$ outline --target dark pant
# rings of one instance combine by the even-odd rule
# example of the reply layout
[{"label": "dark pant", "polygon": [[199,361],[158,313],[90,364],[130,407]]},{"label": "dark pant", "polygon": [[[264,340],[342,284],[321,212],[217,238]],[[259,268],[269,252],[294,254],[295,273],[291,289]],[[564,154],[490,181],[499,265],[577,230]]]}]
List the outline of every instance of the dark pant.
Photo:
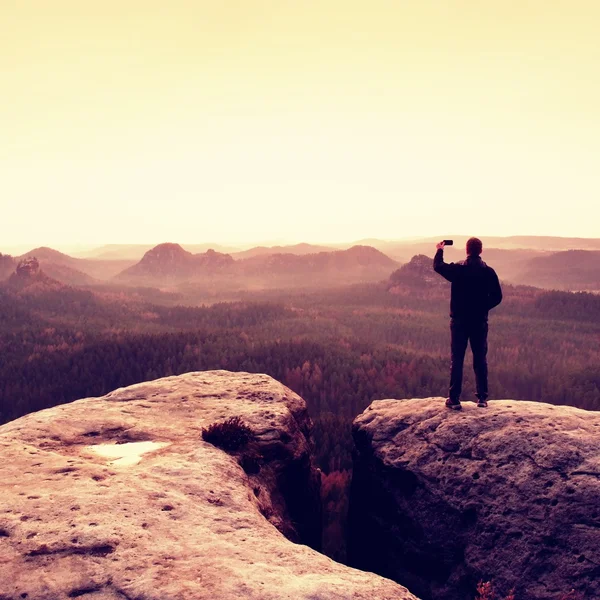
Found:
[{"label": "dark pant", "polygon": [[465,354],[468,342],[470,342],[473,358],[473,365],[476,381],[477,397],[482,400],[488,399],[487,341],[488,327],[487,319],[469,320],[451,319],[451,379],[449,393],[450,398],[457,402],[460,398],[462,388],[463,366]]}]

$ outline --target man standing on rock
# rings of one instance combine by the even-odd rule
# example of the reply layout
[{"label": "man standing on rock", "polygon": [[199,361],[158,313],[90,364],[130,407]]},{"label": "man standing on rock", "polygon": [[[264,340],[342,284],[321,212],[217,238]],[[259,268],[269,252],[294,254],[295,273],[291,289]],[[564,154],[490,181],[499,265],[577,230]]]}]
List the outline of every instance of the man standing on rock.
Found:
[{"label": "man standing on rock", "polygon": [[451,325],[451,371],[449,397],[446,401],[446,407],[456,410],[461,410],[460,396],[462,389],[463,366],[466,349],[469,342],[472,350],[478,402],[477,407],[487,408],[488,386],[487,351],[488,312],[502,301],[502,292],[496,272],[481,260],[482,241],[473,237],[467,241],[466,247],[467,259],[456,263],[444,263],[443,256],[444,242],[437,243],[433,265],[434,270],[452,283],[450,309]]}]

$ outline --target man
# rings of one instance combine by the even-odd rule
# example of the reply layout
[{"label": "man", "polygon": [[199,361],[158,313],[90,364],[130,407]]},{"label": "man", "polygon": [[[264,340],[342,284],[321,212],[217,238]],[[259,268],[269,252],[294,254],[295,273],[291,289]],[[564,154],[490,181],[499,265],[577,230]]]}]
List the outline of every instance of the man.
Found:
[{"label": "man", "polygon": [[449,397],[446,401],[446,407],[456,410],[461,410],[460,396],[462,389],[463,363],[468,342],[470,342],[473,358],[473,366],[476,378],[477,406],[483,408],[487,407],[488,387],[487,352],[488,312],[502,301],[502,293],[498,278],[494,270],[483,262],[480,256],[482,252],[482,241],[473,237],[468,240],[466,246],[467,259],[457,263],[445,263],[443,259],[444,242],[437,243],[433,265],[434,270],[452,283],[450,309],[451,325],[451,371]]}]

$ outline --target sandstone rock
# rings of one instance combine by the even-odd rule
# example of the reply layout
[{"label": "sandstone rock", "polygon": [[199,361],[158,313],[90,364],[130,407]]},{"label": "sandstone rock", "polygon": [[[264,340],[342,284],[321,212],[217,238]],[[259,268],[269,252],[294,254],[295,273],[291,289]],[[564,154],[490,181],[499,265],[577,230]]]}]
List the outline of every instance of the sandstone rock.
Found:
[{"label": "sandstone rock", "polygon": [[445,409],[441,398],[405,400],[376,401],[354,422],[354,436],[357,449],[350,505],[350,564],[372,570],[401,582],[424,599],[462,600],[473,597],[478,580],[493,581],[498,591],[506,593],[514,586],[518,600],[558,600],[562,594],[575,588],[585,599],[600,598],[600,413],[531,402],[493,401],[485,411],[468,402],[460,413]]},{"label": "sandstone rock", "polygon": [[16,268],[16,275],[20,277],[33,277],[37,276],[40,272],[40,267],[39,262],[36,257],[31,257],[20,261]]},{"label": "sandstone rock", "polygon": [[[80,597],[92,600],[313,599],[414,599],[405,589],[388,580],[339,565],[305,545],[297,544],[283,536],[317,545],[320,528],[317,472],[311,464],[307,436],[311,424],[302,399],[267,376],[216,371],[171,377],[118,390],[102,398],[89,398],[29,415],[0,427],[0,599],[5,600],[63,600]],[[251,428],[257,439],[255,463],[251,474],[245,473],[237,458],[202,440],[201,428],[237,415]]]},{"label": "sandstone rock", "polygon": [[400,293],[408,288],[412,290],[417,289],[427,290],[434,289],[444,289],[449,287],[449,283],[443,278],[433,271],[431,257],[420,254],[412,257],[410,261],[392,273],[388,282],[388,290],[393,293]]}]

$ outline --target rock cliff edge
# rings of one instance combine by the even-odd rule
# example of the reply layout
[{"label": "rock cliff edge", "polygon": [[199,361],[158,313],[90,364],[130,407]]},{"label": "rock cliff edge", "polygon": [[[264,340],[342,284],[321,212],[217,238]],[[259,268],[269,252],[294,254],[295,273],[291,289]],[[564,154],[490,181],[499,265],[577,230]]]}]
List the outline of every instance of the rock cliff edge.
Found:
[{"label": "rock cliff edge", "polygon": [[[268,376],[214,371],[182,375],[123,388],[100,398],[90,398],[35,413],[0,427],[0,599],[5,600],[66,600],[73,597],[94,600],[211,600],[248,599],[259,600],[414,599],[404,588],[386,579],[339,565],[306,545],[318,546],[320,533],[319,472],[312,466],[307,439],[311,424],[303,400]],[[242,419],[257,437],[253,456],[245,472],[242,460],[202,440],[202,428],[236,415]]]},{"label": "rock cliff edge", "polygon": [[356,446],[354,473],[350,500],[349,551],[352,565],[377,572],[400,582],[424,599],[461,600],[473,597],[478,580],[493,581],[497,591],[506,594],[514,587],[518,598],[530,600],[556,600],[573,588],[585,599],[600,597],[600,413],[534,402],[492,401],[486,410],[467,402],[459,413],[445,409],[442,398],[376,401],[355,420],[353,432]]}]

